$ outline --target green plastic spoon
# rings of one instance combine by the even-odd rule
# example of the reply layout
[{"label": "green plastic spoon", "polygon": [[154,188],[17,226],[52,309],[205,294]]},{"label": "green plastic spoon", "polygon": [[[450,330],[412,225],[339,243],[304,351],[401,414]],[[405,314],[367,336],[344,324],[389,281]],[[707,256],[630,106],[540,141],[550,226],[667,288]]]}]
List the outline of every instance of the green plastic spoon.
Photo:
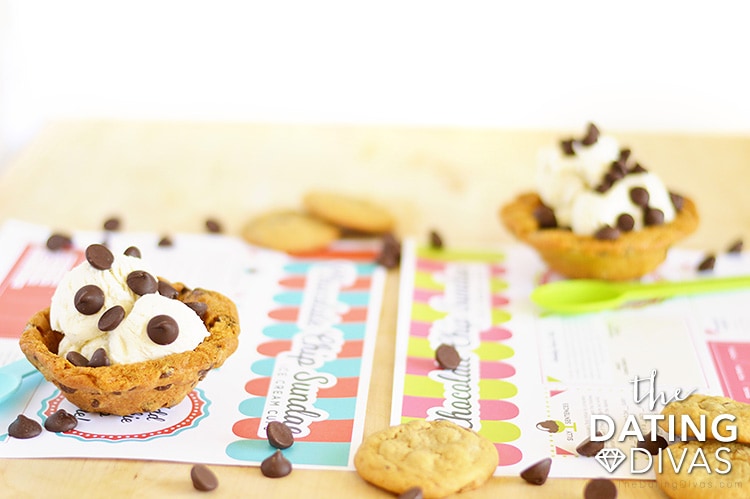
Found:
[{"label": "green plastic spoon", "polygon": [[709,278],[687,281],[645,283],[633,282],[614,282],[598,280],[579,279],[563,280],[541,285],[532,291],[531,300],[547,311],[567,314],[593,312],[615,307],[629,301],[671,297],[672,296],[729,290],[750,287],[750,275],[741,277]]}]

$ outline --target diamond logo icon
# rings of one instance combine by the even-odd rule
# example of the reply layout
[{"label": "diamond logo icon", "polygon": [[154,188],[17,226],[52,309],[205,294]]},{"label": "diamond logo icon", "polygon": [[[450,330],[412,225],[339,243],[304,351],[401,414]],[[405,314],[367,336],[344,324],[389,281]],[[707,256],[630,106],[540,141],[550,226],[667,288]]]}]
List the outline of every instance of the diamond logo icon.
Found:
[{"label": "diamond logo icon", "polygon": [[626,459],[626,455],[620,450],[616,448],[603,448],[595,456],[596,461],[606,470],[610,473],[614,472],[622,463]]}]

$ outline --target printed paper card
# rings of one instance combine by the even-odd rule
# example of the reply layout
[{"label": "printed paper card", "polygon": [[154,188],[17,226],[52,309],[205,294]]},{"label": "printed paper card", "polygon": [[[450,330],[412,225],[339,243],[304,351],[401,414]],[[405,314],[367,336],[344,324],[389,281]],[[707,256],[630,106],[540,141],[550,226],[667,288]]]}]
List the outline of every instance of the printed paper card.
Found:
[{"label": "printed paper card", "polygon": [[[742,290],[627,304],[618,310],[572,316],[544,314],[530,300],[530,293],[538,284],[561,278],[548,272],[532,250],[515,244],[497,251],[465,251],[419,247],[407,240],[403,249],[399,317],[391,423],[398,424],[413,419],[446,419],[474,430],[495,443],[499,454],[498,475],[514,475],[546,456],[553,459],[550,477],[596,477],[606,473],[619,478],[652,479],[654,470],[671,458],[665,453],[652,456],[637,447],[639,434],[646,438],[651,430],[650,414],[659,413],[667,401],[694,393],[721,394],[750,403],[750,313],[747,308],[750,292]],[[750,274],[750,258],[743,254],[719,255],[714,272],[698,274],[695,270],[703,255],[697,251],[673,250],[665,264],[646,280],[678,280]],[[434,355],[441,344],[452,344],[461,355],[461,363],[455,370],[440,369]],[[599,430],[606,439],[602,455],[583,457],[576,451],[578,445]],[[679,438],[681,430],[678,423],[674,437]]]},{"label": "printed paper card", "polygon": [[[11,220],[0,229],[0,364],[7,364],[22,357],[17,341],[29,316],[46,306],[62,275],[82,260],[86,245],[104,240],[114,252],[135,244],[160,276],[194,287],[218,290],[236,303],[241,321],[240,346],[223,366],[210,372],[184,401],[174,407],[122,416],[87,413],[70,404],[55,387],[36,372],[25,378],[19,391],[0,405],[0,457],[89,457],[149,459],[226,464],[258,464],[274,451],[264,435],[268,421],[284,421],[292,430],[296,443],[284,452],[297,468],[352,468],[352,456],[361,439],[384,281],[383,269],[373,263],[378,248],[372,242],[346,242],[322,253],[295,257],[253,247],[238,239],[214,234],[179,234],[172,236],[173,246],[159,247],[157,234],[84,232],[74,233],[74,249],[52,252],[44,246],[51,229]],[[7,425],[22,413],[40,423],[60,408],[78,417],[78,427],[65,433],[44,432],[34,439],[20,440],[7,436]]]}]

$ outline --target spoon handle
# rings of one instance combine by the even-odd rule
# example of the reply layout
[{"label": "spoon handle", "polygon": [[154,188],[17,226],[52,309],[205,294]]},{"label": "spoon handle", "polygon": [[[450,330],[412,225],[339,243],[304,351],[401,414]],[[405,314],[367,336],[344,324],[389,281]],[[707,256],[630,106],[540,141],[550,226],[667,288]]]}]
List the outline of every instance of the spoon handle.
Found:
[{"label": "spoon handle", "polygon": [[639,284],[627,289],[626,292],[628,299],[642,299],[673,296],[709,292],[730,290],[750,287],[750,276],[734,276],[736,277],[713,278],[709,278],[686,281],[680,281],[658,282],[646,284]]},{"label": "spoon handle", "polygon": [[13,376],[17,376],[23,378],[37,371],[37,369],[25,358],[23,358],[4,366],[0,367],[0,373],[8,374]]}]

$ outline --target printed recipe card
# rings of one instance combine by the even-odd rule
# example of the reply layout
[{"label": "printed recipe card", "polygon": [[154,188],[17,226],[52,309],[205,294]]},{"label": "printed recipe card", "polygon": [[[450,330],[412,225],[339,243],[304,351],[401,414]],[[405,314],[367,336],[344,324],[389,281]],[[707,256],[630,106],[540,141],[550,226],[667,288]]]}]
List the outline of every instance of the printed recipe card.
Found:
[{"label": "printed recipe card", "polygon": [[[0,229],[0,366],[23,357],[17,343],[26,321],[34,312],[49,306],[51,296],[63,274],[83,260],[83,251],[90,243],[106,241],[114,253],[135,244],[158,275],[174,282],[218,291],[232,299],[238,307],[241,329],[239,349],[220,368],[210,371],[185,400],[174,407],[122,416],[87,413],[70,404],[56,387],[35,373],[25,378],[20,390],[0,406],[0,457],[87,457],[148,459],[223,464],[258,464],[274,451],[265,438],[265,425],[271,421],[283,421],[292,429],[296,442],[283,453],[296,467],[352,469],[352,457],[362,437],[368,389],[384,284],[384,270],[373,263],[379,248],[372,242],[344,242],[325,252],[296,257],[251,246],[239,239],[215,234],[176,234],[170,247],[159,246],[157,234],[87,232],[73,233],[74,248],[52,252],[44,246],[51,232],[48,228],[11,220]],[[65,433],[42,432],[40,436],[24,441],[7,436],[7,427],[20,413],[41,423],[60,408],[77,417],[77,427]]]}]

